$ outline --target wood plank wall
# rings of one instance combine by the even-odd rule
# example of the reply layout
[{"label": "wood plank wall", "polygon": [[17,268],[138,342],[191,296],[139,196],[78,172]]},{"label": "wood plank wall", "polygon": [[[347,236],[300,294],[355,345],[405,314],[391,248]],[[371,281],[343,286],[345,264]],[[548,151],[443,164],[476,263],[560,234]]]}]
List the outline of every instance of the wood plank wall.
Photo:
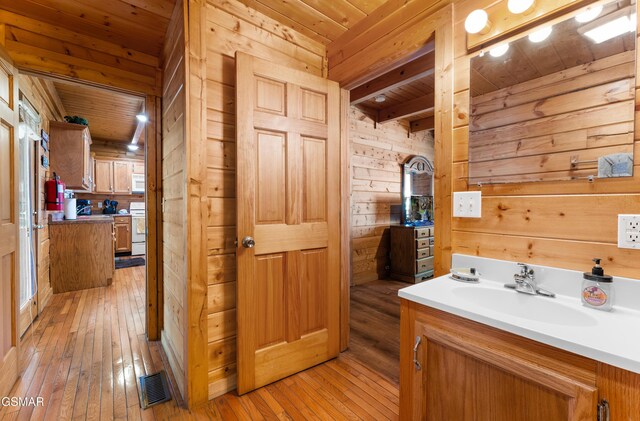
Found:
[{"label": "wood plank wall", "polygon": [[[597,158],[616,153],[632,153],[634,140],[635,60],[635,51],[628,51],[592,62],[587,65],[581,65],[471,98],[471,106],[469,162],[470,182],[508,182],[518,180],[551,180],[579,178],[598,174]],[[571,163],[573,158],[584,162],[573,168]]]},{"label": "wood plank wall", "polygon": [[163,220],[163,291],[164,323],[161,339],[179,389],[183,397],[185,396],[185,342],[186,280],[187,276],[186,257],[186,199],[185,116],[185,28],[183,2],[178,0],[170,22],[163,52],[164,60],[162,127],[162,178],[164,205]]},{"label": "wood plank wall", "polygon": [[326,74],[326,51],[324,46],[275,21],[235,0],[209,0],[207,7],[207,128],[208,206],[209,210],[207,226],[208,250],[208,296],[209,398],[215,397],[235,388],[236,358],[236,295],[235,227],[236,213],[235,173],[236,169],[235,148],[235,51],[242,51],[264,59],[322,76]]},{"label": "wood plank wall", "polygon": [[349,114],[349,130],[351,157],[351,251],[352,276],[351,283],[355,285],[378,279],[385,279],[388,274],[390,241],[389,236],[389,225],[401,223],[401,197],[402,165],[411,155],[423,155],[433,162],[433,138],[430,130],[409,134],[408,124],[399,122],[391,122],[375,125],[372,120],[355,107],[351,107]]},{"label": "wood plank wall", "polygon": [[[38,242],[37,248],[38,270],[38,315],[45,308],[52,294],[49,275],[49,266],[50,262],[49,245],[48,212],[46,211],[44,189],[44,184],[50,177],[50,170],[44,168],[40,163],[36,169],[37,189],[38,218],[37,223],[46,227],[37,231],[36,241]],[[18,81],[20,90],[39,114],[41,119],[41,128],[48,132],[50,121],[63,121],[64,109],[51,82],[27,75],[20,75]],[[48,157],[49,153],[44,151],[38,143],[36,147],[40,154]]]},{"label": "wood plank wall", "polygon": [[74,79],[78,79],[132,91],[161,95],[161,75],[158,58],[138,51],[124,48],[116,44],[23,16],[4,10],[0,10],[0,25],[4,23],[4,36],[1,40],[18,68],[24,68],[45,73],[51,73]]},{"label": "wood plank wall", "polygon": [[[592,265],[591,258],[601,256],[606,271],[614,275],[638,278],[640,271],[640,251],[617,248],[617,213],[637,213],[640,209],[640,136],[637,121],[640,114],[636,112],[634,176],[629,178],[598,180],[592,183],[582,180],[572,181],[483,186],[483,216],[479,219],[452,219],[452,252],[556,266],[576,270],[587,270]],[[478,189],[467,184],[465,179],[468,173],[469,60],[473,56],[467,53],[464,19],[474,9],[487,7],[494,0],[467,0],[455,2],[454,49],[454,135],[452,169],[453,191]],[[639,98],[637,88],[635,94],[637,111]]]}]

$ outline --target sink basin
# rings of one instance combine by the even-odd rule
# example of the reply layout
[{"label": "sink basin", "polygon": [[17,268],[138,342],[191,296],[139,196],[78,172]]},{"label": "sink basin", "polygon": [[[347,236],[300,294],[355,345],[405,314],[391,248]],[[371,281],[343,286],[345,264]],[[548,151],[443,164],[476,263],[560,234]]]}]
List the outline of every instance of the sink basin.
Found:
[{"label": "sink basin", "polygon": [[511,290],[504,289],[488,288],[480,286],[457,287],[451,291],[455,296],[472,304],[503,313],[508,317],[512,316],[529,320],[556,325],[587,327],[596,325],[598,320],[582,311],[570,307],[555,299],[545,297],[528,295]]}]

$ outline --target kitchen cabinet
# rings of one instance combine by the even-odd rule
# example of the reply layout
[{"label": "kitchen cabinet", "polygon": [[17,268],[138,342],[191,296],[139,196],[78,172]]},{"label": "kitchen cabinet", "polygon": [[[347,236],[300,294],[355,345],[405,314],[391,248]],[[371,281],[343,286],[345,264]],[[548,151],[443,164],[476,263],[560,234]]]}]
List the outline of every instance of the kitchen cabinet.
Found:
[{"label": "kitchen cabinet", "polygon": [[130,161],[95,159],[95,193],[118,194],[131,194],[132,180],[132,176],[134,168],[134,163]]},{"label": "kitchen cabinet", "polygon": [[49,130],[50,142],[50,154],[49,158],[52,171],[56,173],[65,184],[67,189],[76,190],[91,190],[92,185],[90,148],[91,142],[91,138],[88,127],[82,125],[51,121]]},{"label": "kitchen cabinet", "polygon": [[611,421],[635,419],[640,410],[640,375],[485,325],[403,299],[401,303],[400,416],[401,420],[509,420],[534,421],[597,420],[598,411],[609,412]]},{"label": "kitchen cabinet", "polygon": [[133,167],[133,174],[136,174],[145,175],[145,166],[144,162],[134,162]]},{"label": "kitchen cabinet", "polygon": [[132,248],[132,237],[131,216],[115,216],[114,219],[115,241],[115,253],[124,253],[131,252]]}]

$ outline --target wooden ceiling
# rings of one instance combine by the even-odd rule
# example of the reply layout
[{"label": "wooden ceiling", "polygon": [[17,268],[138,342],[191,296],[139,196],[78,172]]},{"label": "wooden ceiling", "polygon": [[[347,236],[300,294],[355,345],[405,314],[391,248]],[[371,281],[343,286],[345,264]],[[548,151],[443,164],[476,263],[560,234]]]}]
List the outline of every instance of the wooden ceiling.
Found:
[{"label": "wooden ceiling", "polygon": [[[510,43],[508,51],[502,56],[496,58],[487,53],[481,56],[474,57],[471,62],[471,96],[474,97],[518,84],[530,80],[630,50],[635,50],[636,33],[627,33],[604,42],[597,44],[587,37],[579,33],[579,29],[594,22],[579,23],[573,17],[554,25],[551,34],[545,41],[538,43],[532,43],[526,36]],[[629,0],[623,0],[607,5],[597,19],[629,6]]]},{"label": "wooden ceiling", "polygon": [[[397,120],[403,120],[409,123],[413,131],[426,130],[433,127],[434,103],[434,50],[370,81],[351,90],[351,104],[356,106],[378,123]],[[376,101],[376,97],[384,96],[384,101],[380,102]]]},{"label": "wooden ceiling", "polygon": [[[64,107],[67,115],[84,117],[88,122],[91,135],[93,139],[125,144],[131,142],[138,123],[135,116],[143,110],[144,102],[143,98],[83,85],[56,81],[53,84]],[[144,136],[141,136],[139,142],[144,144]]]},{"label": "wooden ceiling", "polygon": [[105,40],[124,47],[159,57],[161,52],[167,27],[175,4],[175,0],[17,0],[0,0],[0,8],[54,25]]},{"label": "wooden ceiling", "polygon": [[244,4],[309,37],[326,45],[335,40],[351,27],[387,1],[385,0],[331,0],[327,1],[319,0],[239,0]]}]

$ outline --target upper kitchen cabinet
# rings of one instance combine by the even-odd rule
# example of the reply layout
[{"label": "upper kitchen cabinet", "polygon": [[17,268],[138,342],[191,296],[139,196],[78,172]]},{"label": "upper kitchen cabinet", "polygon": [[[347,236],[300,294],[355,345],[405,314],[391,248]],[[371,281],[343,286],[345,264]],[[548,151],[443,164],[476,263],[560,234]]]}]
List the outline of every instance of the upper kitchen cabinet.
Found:
[{"label": "upper kitchen cabinet", "polygon": [[113,166],[111,161],[96,159],[95,162],[95,168],[94,172],[95,176],[95,193],[111,193],[113,190]]},{"label": "upper kitchen cabinet", "polygon": [[126,194],[132,193],[132,176],[136,163],[129,161],[122,161],[102,159],[95,159],[95,193]]},{"label": "upper kitchen cabinet", "polygon": [[67,189],[78,190],[90,190],[92,186],[92,181],[90,164],[91,160],[90,153],[91,138],[88,127],[83,125],[60,122],[50,122],[50,160],[52,169],[61,179],[65,184]]},{"label": "upper kitchen cabinet", "polygon": [[133,163],[124,161],[113,161],[113,192],[116,193],[127,194],[131,193],[132,181]]}]

